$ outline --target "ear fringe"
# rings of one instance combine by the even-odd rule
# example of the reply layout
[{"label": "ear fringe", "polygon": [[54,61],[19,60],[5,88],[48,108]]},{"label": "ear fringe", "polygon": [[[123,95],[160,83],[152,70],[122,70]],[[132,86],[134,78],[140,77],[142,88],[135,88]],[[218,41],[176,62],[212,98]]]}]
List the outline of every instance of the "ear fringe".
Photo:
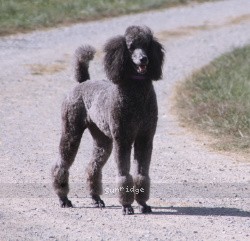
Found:
[{"label": "ear fringe", "polygon": [[149,58],[150,62],[148,72],[148,76],[149,76],[151,80],[158,80],[162,78],[162,69],[164,61],[164,49],[162,45],[160,44],[156,38],[153,38],[152,43],[151,41],[151,46],[149,50]]},{"label": "ear fringe", "polygon": [[131,74],[129,71],[131,68],[128,67],[129,61],[129,55],[126,44],[125,38],[122,36],[118,36],[109,40],[106,44],[104,48],[105,55],[104,60],[104,66],[107,76],[113,83],[118,84],[119,84],[126,81]]}]

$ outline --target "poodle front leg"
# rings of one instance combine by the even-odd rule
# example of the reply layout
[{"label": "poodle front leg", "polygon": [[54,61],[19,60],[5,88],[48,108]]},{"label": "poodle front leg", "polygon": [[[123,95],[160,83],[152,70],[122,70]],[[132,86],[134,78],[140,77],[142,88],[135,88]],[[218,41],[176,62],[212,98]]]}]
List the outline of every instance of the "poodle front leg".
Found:
[{"label": "poodle front leg", "polygon": [[118,177],[117,177],[119,193],[119,202],[121,203],[122,207],[123,214],[132,214],[135,212],[134,211],[131,205],[132,204],[134,200],[133,183],[133,179],[131,175],[129,174],[130,168],[131,145],[127,143],[115,143],[114,147],[115,149],[115,159],[118,166]]},{"label": "poodle front leg", "polygon": [[139,208],[142,213],[151,213],[151,207],[146,204],[149,198],[150,190],[150,185],[149,170],[152,152],[152,145],[153,139],[154,138],[150,137],[140,136],[142,137],[137,137],[137,138],[134,145],[134,157],[136,165],[136,175],[134,176],[135,192],[135,198],[139,205]]}]

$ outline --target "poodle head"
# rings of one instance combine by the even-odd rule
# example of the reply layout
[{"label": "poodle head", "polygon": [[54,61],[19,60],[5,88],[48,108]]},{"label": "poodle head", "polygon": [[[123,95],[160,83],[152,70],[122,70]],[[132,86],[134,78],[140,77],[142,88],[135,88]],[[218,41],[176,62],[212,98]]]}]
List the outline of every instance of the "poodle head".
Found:
[{"label": "poodle head", "polygon": [[106,72],[109,79],[113,82],[118,84],[125,83],[132,81],[155,80],[159,80],[162,76],[162,67],[164,59],[164,51],[163,47],[153,36],[152,31],[147,27],[135,26],[131,26],[126,29],[124,36],[118,36],[110,40],[105,46],[105,56],[104,63]]}]

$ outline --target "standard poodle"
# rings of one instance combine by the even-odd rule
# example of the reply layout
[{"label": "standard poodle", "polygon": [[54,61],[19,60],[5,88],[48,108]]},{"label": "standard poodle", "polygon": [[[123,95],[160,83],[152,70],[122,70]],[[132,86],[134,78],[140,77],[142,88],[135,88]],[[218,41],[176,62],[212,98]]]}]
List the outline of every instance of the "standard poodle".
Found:
[{"label": "standard poodle", "polygon": [[[53,186],[59,198],[61,207],[72,207],[72,203],[68,198],[69,187],[68,183],[69,175],[69,169],[75,158],[84,130],[88,128],[93,138],[93,153],[87,168],[87,182],[93,202],[96,207],[106,207],[100,196],[102,192],[102,169],[114,148],[114,156],[118,169],[118,180],[119,200],[122,206],[122,214],[134,214],[132,204],[135,199],[139,205],[140,213],[151,213],[151,207],[146,204],[149,198],[150,186],[149,170],[153,145],[153,139],[157,125],[158,113],[156,95],[151,81],[159,80],[162,76],[162,69],[164,58],[164,48],[156,39],[149,28],[145,26],[131,26],[126,29],[124,36],[117,36],[109,40],[104,47],[104,67],[109,81],[88,80],[89,76],[88,67],[95,54],[94,48],[90,46],[79,47],[76,51],[76,60],[75,67],[76,79],[79,83],[67,97],[63,103],[62,112],[62,133],[59,150],[59,158],[52,168]],[[134,149],[134,158],[136,165],[136,174],[132,177],[130,173],[130,159],[132,146]]]}]

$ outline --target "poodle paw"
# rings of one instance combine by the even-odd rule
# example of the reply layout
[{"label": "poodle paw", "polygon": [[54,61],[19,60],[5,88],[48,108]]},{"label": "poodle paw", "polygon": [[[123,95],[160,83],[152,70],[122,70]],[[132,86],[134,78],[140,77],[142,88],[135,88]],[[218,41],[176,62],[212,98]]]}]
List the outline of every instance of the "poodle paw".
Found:
[{"label": "poodle paw", "polygon": [[98,196],[92,196],[93,204],[94,207],[99,208],[104,208],[105,206],[105,204],[103,200]]},{"label": "poodle paw", "polygon": [[63,198],[59,199],[60,205],[62,208],[72,208],[73,206],[70,200],[66,197],[67,198]]},{"label": "poodle paw", "polygon": [[93,200],[93,206],[97,208],[104,208],[105,206],[105,205],[104,201],[100,199],[100,200],[95,201],[97,200]]},{"label": "poodle paw", "polygon": [[123,215],[129,215],[134,214],[134,210],[131,205],[123,205],[122,207],[122,211]]},{"label": "poodle paw", "polygon": [[146,205],[141,205],[139,206],[139,210],[140,212],[145,214],[152,213],[152,211],[151,207],[145,204]]}]

